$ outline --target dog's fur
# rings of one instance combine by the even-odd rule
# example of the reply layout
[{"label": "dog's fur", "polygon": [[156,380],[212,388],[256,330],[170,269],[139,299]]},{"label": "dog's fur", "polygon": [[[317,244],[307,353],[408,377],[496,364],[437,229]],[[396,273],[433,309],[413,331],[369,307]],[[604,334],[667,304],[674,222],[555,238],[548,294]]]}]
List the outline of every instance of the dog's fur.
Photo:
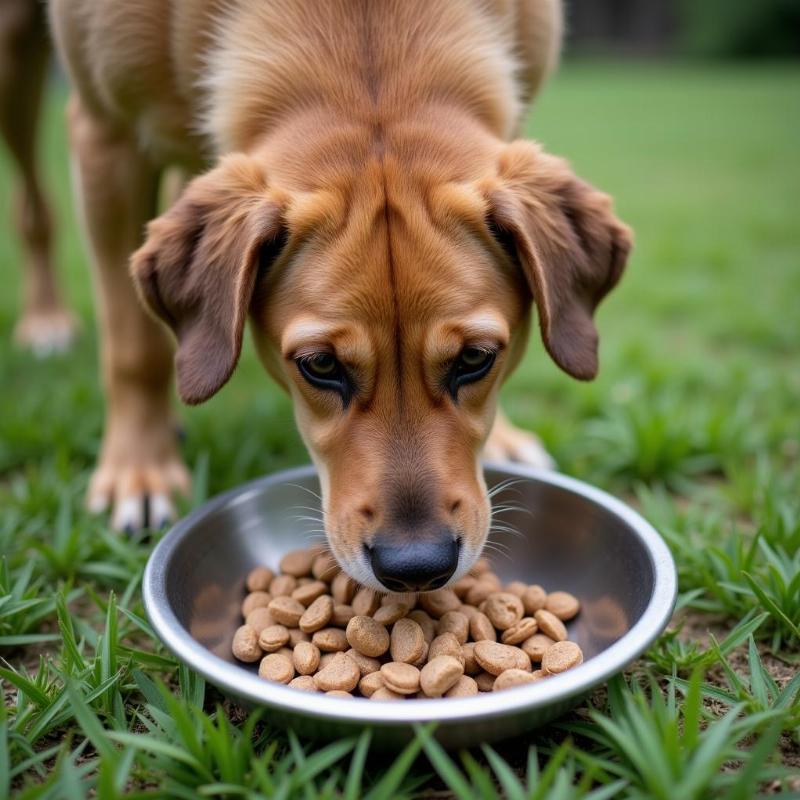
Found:
[{"label": "dog's fur", "polygon": [[[154,210],[158,175],[170,163],[194,172],[219,157],[215,167],[194,180],[168,212],[148,225],[146,241],[132,257],[132,274],[143,301],[175,333],[178,392],[187,403],[200,403],[220,389],[235,368],[248,315],[260,358],[274,378],[292,394],[301,433],[321,474],[327,535],[333,552],[354,577],[379,589],[363,549],[380,530],[402,539],[431,524],[456,532],[462,544],[456,577],[471,567],[486,538],[490,512],[478,459],[494,420],[498,387],[519,361],[526,343],[533,297],[545,347],[562,369],[582,380],[595,376],[598,344],[591,313],[620,277],[630,245],[630,231],[612,215],[610,199],[575,177],[566,163],[527,141],[508,141],[519,131],[521,114],[558,56],[562,12],[556,0],[324,0],[311,4],[294,0],[53,0],[52,17],[56,37],[75,86],[69,116],[84,213],[96,268],[108,409],[106,438],[89,500],[98,509],[115,499],[117,524],[141,522],[141,498],[149,496],[151,516],[168,512],[167,495],[188,482],[173,439],[169,410],[171,351],[166,331],[139,306],[125,266]],[[351,402],[307,383],[295,360],[319,351],[335,353],[356,386]],[[443,379],[466,344],[498,351],[488,377],[448,394]],[[515,440],[507,422],[501,421],[501,436]]]}]

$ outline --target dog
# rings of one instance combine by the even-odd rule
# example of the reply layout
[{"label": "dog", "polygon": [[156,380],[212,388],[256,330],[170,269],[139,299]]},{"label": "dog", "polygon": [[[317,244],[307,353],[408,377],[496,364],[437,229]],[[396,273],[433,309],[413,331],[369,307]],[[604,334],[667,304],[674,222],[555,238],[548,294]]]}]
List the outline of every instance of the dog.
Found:
[{"label": "dog", "polygon": [[[292,397],[298,427],[320,477],[327,540],[336,559],[356,581],[380,591],[421,591],[439,588],[465,574],[479,556],[490,526],[490,507],[481,467],[481,451],[542,461],[542,446],[501,417],[493,435],[498,389],[524,354],[534,303],[544,346],[557,365],[580,381],[594,378],[598,365],[594,308],[620,279],[631,245],[631,231],[614,216],[610,198],[575,176],[566,162],[516,138],[523,112],[558,59],[562,11],[556,0],[171,0],[52,0],[52,28],[74,88],[67,115],[79,197],[94,260],[108,415],[99,463],[89,488],[89,507],[99,511],[112,506],[115,526],[141,526],[146,503],[153,525],[170,515],[170,495],[189,484],[174,438],[170,404],[174,336],[177,392],[188,405],[207,401],[228,381],[236,366],[248,317],[257,352],[267,371]],[[168,164],[195,175],[175,203],[154,221],[159,177]]]},{"label": "dog", "polygon": [[0,132],[17,172],[14,222],[23,250],[23,309],[13,331],[15,342],[40,356],[68,349],[77,331],[77,320],[66,308],[56,279],[52,255],[53,226],[51,213],[38,173],[35,153],[42,95],[51,54],[44,4],[37,0],[4,0],[0,6]]}]

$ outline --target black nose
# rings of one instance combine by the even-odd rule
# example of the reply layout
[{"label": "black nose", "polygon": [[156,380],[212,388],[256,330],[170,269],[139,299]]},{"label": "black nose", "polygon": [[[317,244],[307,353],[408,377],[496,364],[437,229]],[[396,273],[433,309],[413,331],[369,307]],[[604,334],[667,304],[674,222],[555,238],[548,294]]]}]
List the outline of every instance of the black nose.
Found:
[{"label": "black nose", "polygon": [[375,577],[390,591],[396,592],[433,590],[444,585],[454,572],[458,563],[459,541],[448,528],[442,528],[436,535],[412,540],[407,535],[384,533],[376,536],[372,546],[367,548]]}]

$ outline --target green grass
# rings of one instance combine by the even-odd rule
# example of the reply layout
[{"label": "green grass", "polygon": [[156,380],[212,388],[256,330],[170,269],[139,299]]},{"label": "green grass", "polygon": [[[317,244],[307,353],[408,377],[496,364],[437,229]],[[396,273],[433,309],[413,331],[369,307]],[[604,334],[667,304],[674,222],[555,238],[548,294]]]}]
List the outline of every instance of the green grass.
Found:
[{"label": "green grass", "polygon": [[[60,86],[50,92],[41,152],[60,216],[59,262],[70,301],[84,322],[83,338],[70,356],[39,363],[13,349],[9,340],[17,308],[19,252],[7,226],[0,235],[0,260],[5,291],[0,296],[0,647],[5,703],[0,716],[0,796],[63,798],[96,796],[408,798],[432,787],[466,798],[749,798],[762,791],[800,793],[800,372],[798,187],[800,183],[800,68],[790,65],[705,67],[676,65],[580,63],[566,65],[533,114],[528,131],[615,197],[622,217],[636,229],[637,245],[627,276],[600,310],[602,376],[589,386],[572,382],[547,360],[537,340],[504,393],[511,418],[541,433],[563,469],[633,501],[667,538],[680,573],[679,611],[670,629],[632,669],[557,724],[510,743],[447,755],[423,728],[408,749],[387,762],[370,751],[369,733],[321,747],[271,728],[268,715],[238,710],[170,657],[154,640],[141,608],[139,583],[152,540],[120,537],[82,510],[81,500],[101,435],[102,405],[98,386],[88,272],[70,206]],[[195,475],[195,501],[262,473],[306,460],[286,398],[268,383],[248,346],[235,379],[206,406],[184,411],[187,459]],[[10,164],[0,159],[0,221],[9,216]]]}]

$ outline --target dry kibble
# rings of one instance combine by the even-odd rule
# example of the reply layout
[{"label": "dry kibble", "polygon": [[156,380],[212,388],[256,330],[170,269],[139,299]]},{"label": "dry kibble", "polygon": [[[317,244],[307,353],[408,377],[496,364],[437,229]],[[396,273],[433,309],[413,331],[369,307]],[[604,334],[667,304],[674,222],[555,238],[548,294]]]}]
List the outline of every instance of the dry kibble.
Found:
[{"label": "dry kibble", "polygon": [[473,677],[478,687],[479,692],[492,692],[496,677],[492,674],[484,671],[482,671]]},{"label": "dry kibble", "polygon": [[427,697],[440,697],[454,685],[463,674],[463,666],[459,660],[449,655],[440,655],[428,661],[420,672],[420,687]]},{"label": "dry kibble", "polygon": [[537,633],[522,643],[521,648],[529,657],[532,662],[541,662],[543,656],[547,649],[553,645],[555,641],[545,634]]},{"label": "dry kibble", "polygon": [[583,660],[583,655],[581,649],[576,643],[569,641],[562,641],[556,643],[546,650],[542,659],[542,671],[547,674],[557,674],[579,665]]},{"label": "dry kibble", "polygon": [[396,602],[386,604],[382,604],[373,615],[373,619],[383,625],[388,626],[393,624],[406,615],[409,610],[409,606],[404,603]]},{"label": "dry kibble", "polygon": [[321,654],[320,661],[318,668],[318,671],[324,669],[333,659],[337,653],[336,651],[332,652],[326,652]]},{"label": "dry kibble", "polygon": [[561,620],[553,614],[545,609],[539,609],[534,615],[540,631],[557,642],[566,640],[567,636],[567,632],[566,628]]},{"label": "dry kibble", "polygon": [[462,675],[453,686],[444,693],[443,697],[464,697],[477,695],[479,690],[475,679],[467,675]]},{"label": "dry kibble", "polygon": [[424,651],[425,641],[422,629],[419,624],[407,617],[401,619],[393,626],[390,638],[390,650],[392,660],[412,664],[418,661]]},{"label": "dry kibble", "polygon": [[580,607],[579,601],[572,594],[562,591],[548,593],[544,608],[562,621],[567,621],[576,616],[579,611]]},{"label": "dry kibble", "polygon": [[427,661],[428,659],[429,644],[427,642],[423,642],[423,647],[422,652],[419,658],[415,661],[411,663],[418,668],[421,669]]},{"label": "dry kibble", "polygon": [[518,622],[523,616],[524,608],[521,600],[514,594],[507,592],[498,592],[490,595],[486,601],[485,613],[494,627],[504,631]]},{"label": "dry kibble", "polygon": [[335,604],[333,608],[333,613],[331,619],[331,623],[336,626],[344,628],[355,614],[351,606],[344,604]]},{"label": "dry kibble", "polygon": [[523,582],[519,581],[513,581],[505,586],[505,591],[516,595],[516,596],[521,598],[528,587],[528,585]]},{"label": "dry kibble", "polygon": [[419,598],[419,603],[426,612],[432,617],[437,619],[449,611],[457,611],[462,603],[452,589],[440,589],[435,591],[421,594]]},{"label": "dry kibble", "polygon": [[408,614],[407,617],[419,624],[422,629],[425,641],[429,644],[436,635],[436,623],[423,609],[415,609]]},{"label": "dry kibble", "polygon": [[342,605],[350,605],[355,593],[356,585],[352,579],[344,572],[339,572],[333,579],[331,583],[331,593],[334,599],[335,604]]},{"label": "dry kibble", "polygon": [[318,647],[310,642],[300,642],[294,647],[293,654],[293,663],[296,670],[300,675],[307,676],[311,676],[318,669],[321,657],[321,653]]},{"label": "dry kibble", "polygon": [[479,576],[483,574],[491,571],[491,566],[487,558],[482,556],[476,560],[471,570],[471,573],[476,576]]},{"label": "dry kibble", "polygon": [[454,634],[460,645],[466,643],[469,633],[470,625],[468,617],[459,611],[447,611],[439,620],[437,627],[437,634],[441,634],[447,632]]},{"label": "dry kibble", "polygon": [[257,607],[247,615],[245,619],[246,623],[255,629],[258,635],[266,627],[271,625],[278,624],[276,620],[269,611],[267,607]]},{"label": "dry kibble", "polygon": [[462,604],[458,612],[463,614],[468,618],[468,622],[478,613],[480,613],[476,607],[463,603]]},{"label": "dry kibble", "polygon": [[381,666],[380,672],[385,686],[392,691],[404,695],[415,694],[420,688],[420,670],[409,664],[401,662],[390,662]]},{"label": "dry kibble", "polygon": [[404,699],[404,696],[393,691],[384,686],[382,686],[375,691],[370,697],[371,700],[386,701],[400,700]]},{"label": "dry kibble", "polygon": [[298,628],[291,628],[289,631],[289,646],[292,648],[296,647],[300,642],[310,642],[310,636],[305,632]]},{"label": "dry kibble", "polygon": [[296,578],[290,575],[279,575],[275,577],[270,585],[270,592],[273,597],[286,596],[290,596],[293,591],[297,588],[298,583]]},{"label": "dry kibble", "polygon": [[356,615],[349,622],[346,629],[346,638],[351,647],[362,654],[371,657],[377,657],[384,654],[390,647],[390,636],[385,626],[368,616]]},{"label": "dry kibble", "polygon": [[459,661],[463,665],[463,655],[461,649],[461,644],[453,633],[449,632],[445,632],[434,639],[430,644],[428,651],[428,662],[440,656],[445,655],[452,657]]},{"label": "dry kibble", "polygon": [[299,626],[299,622],[306,609],[299,601],[287,596],[280,596],[274,598],[269,604],[268,609],[277,622],[290,628]]},{"label": "dry kibble", "polygon": [[288,686],[305,691],[316,692],[317,690],[312,676],[308,674],[303,674],[292,679],[288,684]]},{"label": "dry kibble", "polygon": [[452,589],[459,598],[459,599],[464,600],[468,591],[478,581],[473,575],[465,575],[457,581],[451,586]]},{"label": "dry kibble", "polygon": [[366,656],[352,648],[346,651],[346,655],[352,659],[359,668],[361,675],[364,676],[379,671],[382,664],[379,659]]},{"label": "dry kibble", "polygon": [[313,561],[315,557],[313,551],[304,549],[290,551],[281,560],[279,566],[282,573],[293,576],[297,578],[306,576],[310,574]]},{"label": "dry kibble", "polygon": [[267,680],[285,684],[288,684],[294,676],[294,667],[291,660],[281,653],[272,653],[264,657],[261,661],[259,667],[259,676]]},{"label": "dry kibble", "polygon": [[404,604],[408,610],[412,609],[416,606],[417,600],[417,593],[413,592],[408,592],[400,593],[390,592],[382,597],[380,602],[381,606],[390,605],[396,603]]},{"label": "dry kibble", "polygon": [[494,627],[488,617],[481,612],[476,611],[470,620],[469,625],[471,638],[476,642],[485,640],[488,641],[496,641],[496,632]]},{"label": "dry kibble", "polygon": [[311,572],[314,578],[328,582],[332,581],[339,570],[339,565],[331,553],[322,553],[314,558],[312,563]]},{"label": "dry kibble", "polygon": [[263,629],[259,635],[258,640],[258,644],[265,653],[272,653],[276,652],[289,642],[289,631],[284,625],[272,625]]},{"label": "dry kibble", "polygon": [[354,661],[339,651],[325,667],[315,674],[314,681],[317,688],[322,691],[340,690],[351,692],[357,685],[360,678],[360,672]]},{"label": "dry kibble", "polygon": [[299,620],[298,625],[301,630],[307,633],[312,633],[326,626],[331,620],[333,613],[334,606],[332,597],[328,595],[323,595],[316,598],[303,613]]},{"label": "dry kibble", "polygon": [[291,597],[297,600],[307,607],[317,599],[328,592],[328,587],[326,583],[318,580],[314,580],[300,585],[292,592]]},{"label": "dry kibble", "polygon": [[524,651],[519,648],[494,642],[477,642],[474,649],[475,658],[482,669],[494,675],[498,675],[509,669],[520,669],[531,672],[531,661]]},{"label": "dry kibble", "polygon": [[263,566],[259,566],[251,570],[246,579],[246,587],[249,592],[263,591],[264,592],[268,591],[270,584],[274,577],[274,572],[268,568]]},{"label": "dry kibble", "polygon": [[352,694],[349,692],[341,690],[331,690],[324,693],[328,696],[337,697],[347,699],[352,698]]},{"label": "dry kibble", "polygon": [[312,643],[316,645],[322,652],[343,652],[347,650],[349,645],[344,631],[338,628],[327,627],[314,632],[312,638]]},{"label": "dry kibble", "polygon": [[373,590],[366,588],[361,588],[354,595],[351,605],[356,615],[365,616],[372,616],[379,606],[380,601],[379,597]]},{"label": "dry kibble", "polygon": [[547,594],[541,586],[533,584],[527,587],[521,597],[524,608],[525,614],[533,616],[536,611],[544,607],[546,602]]},{"label": "dry kibble", "polygon": [[512,668],[501,673],[496,679],[493,686],[493,691],[498,691],[511,688],[525,684],[536,682],[537,678],[530,672],[520,669]]},{"label": "dry kibble", "polygon": [[258,641],[258,635],[255,629],[248,624],[244,624],[237,629],[234,635],[232,645],[232,650],[233,654],[237,659],[246,663],[251,663],[256,661],[261,657],[262,653]]},{"label": "dry kibble", "polygon": [[376,671],[363,676],[358,683],[358,689],[363,696],[368,698],[371,697],[374,692],[384,687],[384,681],[380,671]]},{"label": "dry kibble", "polygon": [[534,677],[535,679],[539,680],[547,677],[547,674],[541,669],[536,669],[531,673]]},{"label": "dry kibble", "polygon": [[481,667],[480,666],[475,658],[474,652],[475,642],[469,642],[461,646],[461,652],[464,663],[465,674],[470,675],[474,675],[481,671]]},{"label": "dry kibble", "polygon": [[242,616],[245,618],[255,609],[261,607],[267,607],[273,598],[270,593],[263,591],[254,591],[246,596],[242,604],[241,611]]},{"label": "dry kibble", "polygon": [[489,597],[489,595],[497,591],[499,587],[496,583],[492,582],[485,578],[481,577],[476,582],[467,592],[465,599],[466,603],[473,606],[478,606]]},{"label": "dry kibble", "polygon": [[533,617],[524,617],[501,634],[501,643],[512,645],[518,645],[536,633],[538,629],[538,623]]}]

